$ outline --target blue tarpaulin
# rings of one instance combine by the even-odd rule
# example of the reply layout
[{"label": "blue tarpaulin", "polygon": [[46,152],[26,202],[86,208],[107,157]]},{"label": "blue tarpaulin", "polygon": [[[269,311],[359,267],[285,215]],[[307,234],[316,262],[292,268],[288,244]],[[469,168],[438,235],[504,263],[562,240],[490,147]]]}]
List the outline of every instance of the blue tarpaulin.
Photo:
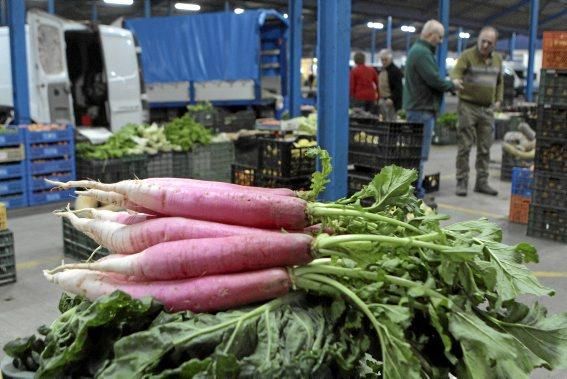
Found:
[{"label": "blue tarpaulin", "polygon": [[125,27],[133,32],[142,50],[142,66],[145,83],[220,80],[242,80],[259,78],[260,46],[260,29],[267,19],[273,17],[282,21],[282,27],[287,28],[287,22],[278,12],[271,10],[250,10],[238,15],[231,12],[224,12],[182,16],[147,18],[125,20]]}]

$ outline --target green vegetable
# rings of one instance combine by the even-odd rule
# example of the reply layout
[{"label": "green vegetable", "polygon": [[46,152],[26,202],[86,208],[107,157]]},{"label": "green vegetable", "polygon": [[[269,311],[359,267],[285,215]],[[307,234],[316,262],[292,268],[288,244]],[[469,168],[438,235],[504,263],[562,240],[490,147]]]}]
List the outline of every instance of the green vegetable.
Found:
[{"label": "green vegetable", "polygon": [[454,112],[447,112],[438,117],[436,121],[437,125],[451,129],[455,129],[457,125],[458,119],[458,115]]},{"label": "green vegetable", "polygon": [[190,151],[195,145],[200,144],[205,145],[211,142],[212,135],[211,131],[207,129],[193,119],[188,113],[183,116],[175,119],[165,125],[165,134],[168,141],[181,147],[182,151]]}]

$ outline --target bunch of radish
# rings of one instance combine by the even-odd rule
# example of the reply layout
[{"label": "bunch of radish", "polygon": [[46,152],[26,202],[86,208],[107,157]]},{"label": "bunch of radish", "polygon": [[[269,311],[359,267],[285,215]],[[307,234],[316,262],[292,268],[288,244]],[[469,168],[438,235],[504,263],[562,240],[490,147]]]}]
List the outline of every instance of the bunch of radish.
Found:
[{"label": "bunch of radish", "polygon": [[[86,188],[80,194],[94,197],[99,201],[121,206],[128,211],[117,212],[89,209],[59,211],[58,215],[68,218],[73,226],[113,253],[95,262],[68,264],[44,273],[47,278],[70,292],[94,299],[120,289],[134,297],[153,296],[171,310],[217,311],[277,297],[289,291],[296,282],[291,267],[305,265],[317,258],[332,256],[329,246],[334,244],[333,238],[324,233],[314,238],[311,233],[320,231],[314,223],[318,215],[339,213],[344,216],[359,217],[361,212],[353,209],[328,208],[318,203],[303,200],[293,191],[284,188],[270,189],[188,179],[160,178],[159,179],[129,180],[108,184],[92,181],[49,182],[61,188]],[[424,233],[407,223],[377,215],[369,214],[365,216],[413,230],[419,235]],[[369,241],[363,235],[350,240]],[[428,243],[423,240],[414,243]]]}]

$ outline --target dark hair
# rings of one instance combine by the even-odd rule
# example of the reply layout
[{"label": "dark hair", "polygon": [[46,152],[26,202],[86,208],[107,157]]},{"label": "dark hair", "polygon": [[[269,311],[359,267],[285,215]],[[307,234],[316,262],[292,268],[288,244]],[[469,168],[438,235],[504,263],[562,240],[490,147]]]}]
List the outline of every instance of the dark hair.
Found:
[{"label": "dark hair", "polygon": [[354,55],[354,62],[357,64],[364,64],[365,62],[365,57],[364,53],[360,52],[356,52]]}]

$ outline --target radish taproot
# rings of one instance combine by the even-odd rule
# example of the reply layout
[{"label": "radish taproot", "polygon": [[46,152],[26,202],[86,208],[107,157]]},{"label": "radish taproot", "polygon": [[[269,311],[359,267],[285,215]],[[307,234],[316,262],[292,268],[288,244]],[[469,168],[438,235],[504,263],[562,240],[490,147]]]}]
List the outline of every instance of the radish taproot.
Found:
[{"label": "radish taproot", "polygon": [[104,209],[88,208],[71,211],[75,214],[80,214],[82,218],[86,218],[103,221],[108,221],[115,222],[126,225],[130,225],[157,218],[158,216],[154,214],[149,214],[132,211],[113,211]]},{"label": "radish taproot", "polygon": [[191,279],[149,282],[119,281],[116,276],[94,271],[84,270],[69,270],[53,274],[44,271],[44,275],[49,281],[57,284],[67,291],[93,300],[118,290],[122,291],[137,299],[150,296],[163,303],[168,310],[173,311],[189,310],[195,312],[211,312],[229,309],[261,301],[272,299],[288,293],[292,285],[290,277],[286,269],[282,268],[272,268],[249,272],[207,276]]},{"label": "radish taproot", "polygon": [[282,233],[276,230],[266,230],[243,226],[223,224],[214,222],[177,217],[160,217],[129,225],[125,225],[117,222],[83,218],[79,218],[71,211],[55,213],[60,216],[68,219],[76,229],[88,235],[102,246],[117,254],[131,254],[138,253],[150,247],[164,242],[194,239],[231,236],[235,235],[272,233],[277,235]]},{"label": "radish taproot", "polygon": [[241,235],[225,237],[195,239],[166,242],[154,245],[139,253],[130,255],[111,255],[93,263],[80,263],[63,265],[53,271],[69,269],[86,269],[113,272],[148,280],[162,280],[181,279],[214,274],[242,272],[274,267],[292,266],[306,264],[313,260],[311,252],[311,243],[315,240],[306,234],[294,233],[260,233],[252,235]]}]

